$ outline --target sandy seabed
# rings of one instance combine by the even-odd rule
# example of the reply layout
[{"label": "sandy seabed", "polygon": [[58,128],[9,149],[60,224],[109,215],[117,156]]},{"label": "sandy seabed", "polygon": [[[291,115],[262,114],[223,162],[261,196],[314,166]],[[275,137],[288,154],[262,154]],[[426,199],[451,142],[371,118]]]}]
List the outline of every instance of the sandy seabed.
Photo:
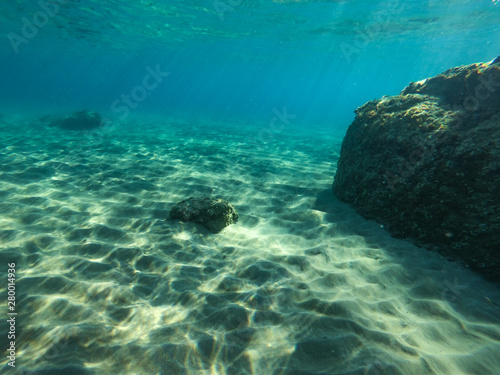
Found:
[{"label": "sandy seabed", "polygon": [[[379,224],[363,219],[330,192],[343,134],[287,127],[276,133],[263,125],[223,124],[173,120],[131,122],[85,134],[44,127],[30,119],[12,116],[0,118],[0,269],[2,273],[0,311],[7,312],[7,263],[16,262],[16,369],[7,366],[7,358],[2,355],[2,374],[238,374],[421,375],[425,374],[494,375],[500,373],[500,289],[459,264],[390,236]],[[215,235],[195,224],[169,220],[169,209],[177,202],[191,196],[209,196],[227,200],[239,211],[240,221]],[[2,318],[0,333],[6,354],[8,322]]]}]

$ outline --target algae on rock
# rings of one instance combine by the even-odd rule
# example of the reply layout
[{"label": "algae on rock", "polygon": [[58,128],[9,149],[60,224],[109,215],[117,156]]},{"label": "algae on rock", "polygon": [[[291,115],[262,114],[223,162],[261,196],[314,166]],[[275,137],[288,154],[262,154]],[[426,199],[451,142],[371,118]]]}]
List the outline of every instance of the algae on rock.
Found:
[{"label": "algae on rock", "polygon": [[221,199],[212,199],[207,197],[199,198],[191,197],[178,203],[170,210],[170,217],[173,219],[178,219],[187,222],[193,221],[194,222],[202,225],[213,233],[217,233],[229,225],[237,222],[238,218],[238,214],[234,207],[227,202]]},{"label": "algae on rock", "polygon": [[449,257],[461,260],[490,279],[500,282],[500,64],[494,62],[487,64],[480,63],[450,69],[435,77],[411,84],[398,95],[368,102],[357,110],[355,119],[348,129],[344,139],[333,185],[334,192],[338,198],[353,205],[363,216],[381,222],[394,236],[411,239],[418,244],[436,250]]}]

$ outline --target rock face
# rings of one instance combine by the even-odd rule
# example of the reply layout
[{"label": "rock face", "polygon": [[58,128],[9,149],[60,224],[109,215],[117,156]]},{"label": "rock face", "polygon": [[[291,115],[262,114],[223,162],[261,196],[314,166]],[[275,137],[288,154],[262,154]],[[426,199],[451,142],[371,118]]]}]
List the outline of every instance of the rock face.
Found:
[{"label": "rock face", "polygon": [[212,199],[207,197],[201,198],[195,198],[191,197],[188,199],[178,203],[170,210],[170,217],[173,219],[178,219],[187,222],[193,221],[194,222],[202,225],[213,233],[217,233],[227,226],[237,222],[238,218],[238,214],[232,205],[225,201],[220,199]]},{"label": "rock face", "polygon": [[396,237],[407,238],[422,246],[438,251],[448,257],[461,260],[491,280],[500,281],[500,58],[488,64],[479,63],[450,69],[435,77],[411,84],[402,91],[400,95],[371,101],[356,110],[356,116],[344,139],[333,185],[334,192],[339,199],[352,204],[363,216],[380,222]]},{"label": "rock face", "polygon": [[54,117],[46,116],[40,120],[48,122],[48,125],[54,127],[58,127],[62,129],[69,130],[82,131],[95,129],[101,127],[103,124],[103,119],[97,112],[85,110],[83,110],[64,117]]}]

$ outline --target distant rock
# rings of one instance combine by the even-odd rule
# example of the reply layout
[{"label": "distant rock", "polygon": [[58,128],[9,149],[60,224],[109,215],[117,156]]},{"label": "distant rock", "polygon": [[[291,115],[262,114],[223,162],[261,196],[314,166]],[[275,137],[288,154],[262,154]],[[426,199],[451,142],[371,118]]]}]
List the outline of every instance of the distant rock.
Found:
[{"label": "distant rock", "polygon": [[42,122],[46,122],[49,126],[56,127],[67,130],[81,131],[97,129],[103,126],[103,121],[102,117],[98,113],[94,111],[82,110],[74,113],[70,115],[62,117],[45,116],[40,119]]},{"label": "distant rock", "polygon": [[216,234],[229,225],[237,222],[238,218],[238,214],[234,207],[224,200],[218,199],[212,199],[207,197],[199,198],[191,197],[178,203],[170,210],[170,217],[173,219],[178,219],[185,222],[189,222],[191,221],[202,225],[210,231]]},{"label": "distant rock", "polygon": [[446,256],[461,260],[491,280],[500,281],[500,58],[488,64],[480,63],[450,69],[432,78],[411,84],[398,95],[371,101],[356,110],[356,116],[344,139],[333,186],[334,192],[338,198],[355,206],[359,213],[382,224],[397,237],[412,239],[415,243],[438,251]]}]

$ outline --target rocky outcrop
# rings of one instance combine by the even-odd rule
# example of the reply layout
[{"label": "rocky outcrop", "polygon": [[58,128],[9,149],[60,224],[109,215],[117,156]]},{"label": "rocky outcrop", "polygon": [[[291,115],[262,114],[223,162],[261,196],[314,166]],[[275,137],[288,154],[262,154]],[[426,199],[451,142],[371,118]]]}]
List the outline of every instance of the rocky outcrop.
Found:
[{"label": "rocky outcrop", "polygon": [[191,197],[188,199],[178,203],[170,210],[170,217],[173,219],[178,219],[187,222],[191,221],[202,225],[210,231],[214,233],[218,233],[227,226],[237,222],[238,218],[238,214],[234,207],[224,200],[218,199],[212,199],[207,197],[201,198],[195,198]]},{"label": "rocky outcrop", "polygon": [[82,131],[91,130],[99,128],[103,126],[103,120],[99,113],[93,111],[83,110],[69,115],[68,116],[60,117],[45,116],[40,119],[42,122],[46,122],[48,126],[61,128],[67,130]]},{"label": "rocky outcrop", "polygon": [[480,63],[450,69],[435,77],[411,84],[398,95],[368,102],[356,110],[356,116],[344,139],[333,186],[334,192],[339,199],[352,204],[363,216],[378,221],[397,237],[410,239],[418,244],[438,251],[448,257],[461,260],[490,279],[500,282],[500,58],[488,64]]}]

